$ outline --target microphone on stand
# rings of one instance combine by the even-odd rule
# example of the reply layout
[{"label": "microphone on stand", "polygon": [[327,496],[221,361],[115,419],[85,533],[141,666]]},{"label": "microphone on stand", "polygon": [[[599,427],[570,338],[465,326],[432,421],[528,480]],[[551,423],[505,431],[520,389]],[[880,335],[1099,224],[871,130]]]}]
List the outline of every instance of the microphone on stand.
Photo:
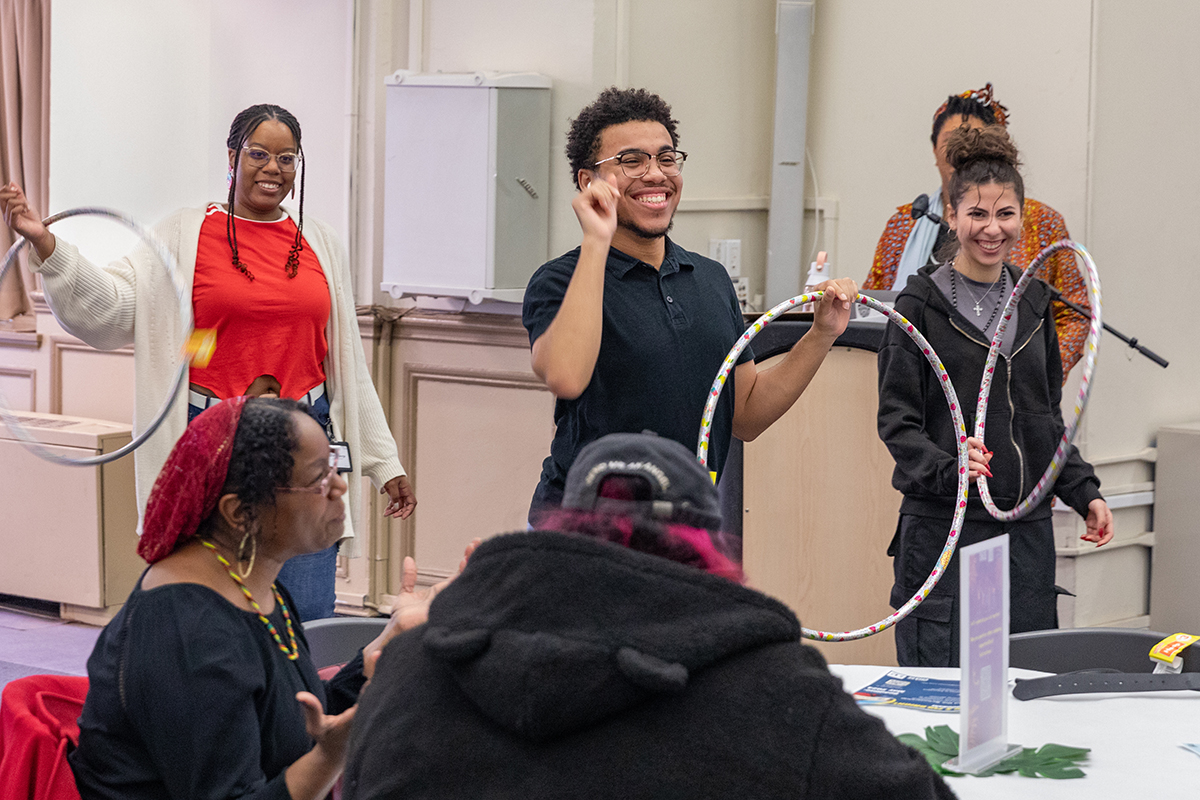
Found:
[{"label": "microphone on stand", "polygon": [[910,214],[912,219],[917,220],[923,217],[928,217],[931,221],[948,230],[949,226],[942,217],[935,213],[929,211],[930,197],[926,194],[920,194],[913,202]]}]

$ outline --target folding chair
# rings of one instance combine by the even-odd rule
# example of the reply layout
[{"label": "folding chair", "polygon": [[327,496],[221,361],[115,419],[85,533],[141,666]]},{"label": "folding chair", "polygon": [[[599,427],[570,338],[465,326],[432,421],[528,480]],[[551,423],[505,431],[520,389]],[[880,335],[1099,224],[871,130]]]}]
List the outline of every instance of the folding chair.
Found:
[{"label": "folding chair", "polygon": [[303,624],[304,633],[314,665],[320,670],[328,667],[339,666],[351,660],[363,646],[369,643],[382,632],[388,621],[386,617],[334,617],[308,621]]},{"label": "folding chair", "polygon": [[[1125,673],[1151,673],[1155,667],[1148,655],[1151,647],[1169,634],[1137,629],[1115,628],[1074,628],[1076,629],[1044,630],[1010,635],[1010,666],[1053,673],[1062,673],[1092,669],[1110,669]],[[1183,650],[1184,672],[1200,672],[1200,644]]]}]

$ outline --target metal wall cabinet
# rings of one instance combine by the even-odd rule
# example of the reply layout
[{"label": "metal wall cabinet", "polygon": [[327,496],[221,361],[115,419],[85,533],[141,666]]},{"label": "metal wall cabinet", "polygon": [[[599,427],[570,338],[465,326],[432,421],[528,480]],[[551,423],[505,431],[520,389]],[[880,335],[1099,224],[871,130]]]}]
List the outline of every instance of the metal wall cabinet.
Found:
[{"label": "metal wall cabinet", "polygon": [[478,303],[485,299],[520,302],[531,273],[547,259],[551,81],[538,74],[421,74],[399,71],[387,79],[386,171],[382,290],[397,298],[405,294],[459,297]]}]

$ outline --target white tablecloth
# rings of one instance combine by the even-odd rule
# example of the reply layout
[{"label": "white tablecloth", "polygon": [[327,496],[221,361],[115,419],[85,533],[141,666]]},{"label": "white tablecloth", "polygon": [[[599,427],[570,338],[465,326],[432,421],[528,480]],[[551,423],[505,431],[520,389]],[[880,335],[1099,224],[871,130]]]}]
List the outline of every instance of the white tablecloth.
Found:
[{"label": "white tablecloth", "polygon": [[[1082,765],[1086,777],[1072,780],[1028,779],[1015,774],[984,778],[966,777],[946,779],[962,800],[993,798],[1032,800],[1036,798],[1147,800],[1157,797],[1200,797],[1200,756],[1179,747],[1182,742],[1200,742],[1200,692],[1181,691],[1149,693],[1069,695],[1023,701],[1008,696],[1008,742],[1034,748],[1049,743],[1091,748],[1088,761]],[[944,724],[961,733],[959,714],[941,714],[891,706],[863,706],[864,710],[882,719],[892,733],[924,733],[924,727]],[[856,665],[831,665],[832,672],[842,678],[848,693],[867,686],[892,668],[918,676],[958,679],[958,668],[902,668]],[[1010,688],[1015,677],[1036,677],[1043,673],[1011,669]],[[1177,787],[1174,795],[1168,793],[1171,785]]]}]

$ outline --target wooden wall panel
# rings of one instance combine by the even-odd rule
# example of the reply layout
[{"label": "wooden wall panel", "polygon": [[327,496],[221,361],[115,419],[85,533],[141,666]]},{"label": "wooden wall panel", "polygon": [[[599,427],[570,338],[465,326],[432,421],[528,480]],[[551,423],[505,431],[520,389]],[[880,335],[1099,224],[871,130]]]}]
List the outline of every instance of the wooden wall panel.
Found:
[{"label": "wooden wall panel", "polygon": [[[744,563],[751,585],[788,603],[806,627],[835,631],[861,628],[892,613],[888,601],[892,580],[892,560],[885,555],[898,518],[900,495],[889,485],[894,462],[876,433],[877,394],[875,353],[838,347],[831,352],[803,396],[779,421],[744,449]],[[814,643],[830,663],[896,664],[894,638],[890,630],[858,642]],[[774,358],[759,366],[770,367]]]},{"label": "wooden wall panel", "polygon": [[132,424],[135,379],[132,347],[113,351],[99,351],[73,338],[68,339],[50,336],[50,412]]},{"label": "wooden wall panel", "polygon": [[415,435],[413,462],[420,465],[416,486],[423,511],[416,523],[415,554],[423,572],[447,574],[456,568],[466,545],[472,538],[525,529],[529,502],[552,437],[552,397],[533,375],[411,366],[407,368],[409,430]]},{"label": "wooden wall panel", "polygon": [[37,373],[35,369],[6,367],[0,366],[0,394],[9,409],[17,411],[36,411],[36,381]]}]

